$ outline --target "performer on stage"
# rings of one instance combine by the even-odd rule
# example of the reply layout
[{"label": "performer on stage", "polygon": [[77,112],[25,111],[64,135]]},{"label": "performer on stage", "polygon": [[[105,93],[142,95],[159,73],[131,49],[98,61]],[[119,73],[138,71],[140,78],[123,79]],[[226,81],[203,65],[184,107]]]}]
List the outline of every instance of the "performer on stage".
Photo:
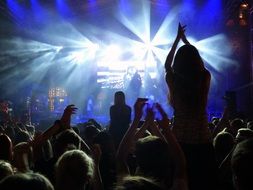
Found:
[{"label": "performer on stage", "polygon": [[131,104],[134,104],[135,101],[137,96],[139,96],[142,85],[142,81],[141,76],[138,71],[134,66],[129,66],[125,75],[124,76],[123,80],[124,84],[124,89],[126,93],[127,93],[129,98],[129,102],[131,102]]}]

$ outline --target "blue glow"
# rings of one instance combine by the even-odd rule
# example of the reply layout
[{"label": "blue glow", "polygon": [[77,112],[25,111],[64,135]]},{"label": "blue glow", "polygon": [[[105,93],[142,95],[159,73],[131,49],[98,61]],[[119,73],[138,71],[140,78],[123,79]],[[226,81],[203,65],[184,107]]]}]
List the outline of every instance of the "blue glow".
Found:
[{"label": "blue glow", "polygon": [[25,9],[26,8],[22,7],[21,3],[20,3],[15,0],[7,0],[7,4],[9,9],[14,16],[19,20],[24,20],[25,18]]},{"label": "blue glow", "polygon": [[178,19],[178,22],[186,23],[188,24],[193,22],[197,20],[198,18],[197,16],[196,18],[196,13],[198,10],[196,5],[197,4],[192,1],[194,0],[184,0],[184,1],[181,5],[179,4],[177,5],[181,7],[177,15]]},{"label": "blue glow", "polygon": [[207,1],[202,11],[200,11],[198,19],[200,19],[202,23],[208,23],[210,25],[216,24],[216,26],[218,21],[219,23],[221,19],[222,21],[222,2],[219,0],[210,0],[208,1]]},{"label": "blue glow", "polygon": [[169,1],[165,0],[157,0],[155,4],[154,5],[154,11],[155,15],[160,15],[157,18],[159,19],[165,17],[168,13],[171,8],[170,3],[169,5]]},{"label": "blue glow", "polygon": [[208,38],[199,41],[193,44],[199,49],[199,50],[203,59],[204,59],[206,63],[212,67],[215,71],[222,72],[233,65],[234,66],[236,66],[237,62],[230,58],[228,57],[232,54],[232,50],[230,46],[229,47],[229,42],[227,38],[224,34],[217,34],[219,35],[211,36]]},{"label": "blue glow", "polygon": [[57,8],[61,15],[65,18],[69,18],[73,16],[73,12],[72,14],[71,10],[68,5],[66,0],[56,0],[56,2]]},{"label": "blue glow", "polygon": [[119,8],[124,15],[131,16],[133,13],[133,9],[134,11],[133,7],[132,7],[130,2],[128,1],[130,0],[119,0]]},{"label": "blue glow", "polygon": [[[23,1],[11,0],[6,0],[10,11],[14,15],[16,20],[25,20],[28,24],[24,26],[24,34],[34,40],[22,40],[15,38],[8,41],[1,39],[1,43],[7,46],[3,52],[4,56],[0,56],[0,61],[7,62],[9,57],[13,57],[19,62],[9,64],[0,69],[0,71],[15,70],[16,66],[27,62],[29,72],[19,86],[29,82],[42,82],[48,76],[53,76],[55,83],[63,83],[71,92],[76,81],[87,82],[90,75],[95,74],[98,84],[107,88],[122,88],[122,77],[129,66],[135,66],[143,77],[147,69],[153,80],[163,80],[163,66],[165,60],[177,33],[178,21],[187,26],[186,34],[189,41],[197,47],[205,63],[214,76],[224,77],[224,71],[239,66],[231,57],[232,52],[229,41],[222,31],[221,18],[223,12],[221,2],[217,0],[198,1],[194,0],[175,1],[161,0],[152,1],[144,0],[120,0],[114,5],[103,1],[87,0],[75,5],[74,0],[54,0],[57,10],[52,7],[46,7],[43,0],[30,0],[32,9],[26,12]],[[21,73],[13,72],[1,80],[7,83],[11,78],[14,82]],[[84,71],[90,71],[92,67],[95,71],[84,75]],[[217,78],[212,78],[220,86]],[[80,99],[85,94],[80,94]],[[28,14],[31,10],[33,15]],[[78,4],[81,7],[74,7]],[[181,42],[178,47],[182,46]]]},{"label": "blue glow", "polygon": [[31,4],[33,12],[33,14],[35,18],[36,21],[39,22],[43,21],[45,18],[44,11],[40,4],[38,0],[31,0]]}]

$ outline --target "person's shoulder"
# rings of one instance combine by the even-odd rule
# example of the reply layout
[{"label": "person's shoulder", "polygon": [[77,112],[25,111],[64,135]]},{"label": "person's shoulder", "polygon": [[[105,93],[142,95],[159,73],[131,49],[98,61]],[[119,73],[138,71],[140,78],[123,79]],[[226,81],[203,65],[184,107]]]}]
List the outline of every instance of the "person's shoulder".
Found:
[{"label": "person's shoulder", "polygon": [[126,105],[126,108],[129,110],[133,109],[128,105]]},{"label": "person's shoulder", "polygon": [[204,72],[204,77],[207,79],[211,79],[211,73],[206,69],[204,69],[203,74]]},{"label": "person's shoulder", "polygon": [[110,110],[113,110],[117,108],[117,106],[115,105],[111,105],[110,108]]}]

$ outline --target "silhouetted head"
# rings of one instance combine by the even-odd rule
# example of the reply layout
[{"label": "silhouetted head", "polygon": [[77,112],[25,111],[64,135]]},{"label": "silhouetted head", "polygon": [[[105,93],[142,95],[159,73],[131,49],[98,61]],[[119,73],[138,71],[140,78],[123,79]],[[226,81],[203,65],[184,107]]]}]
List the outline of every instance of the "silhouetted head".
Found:
[{"label": "silhouetted head", "polygon": [[230,122],[230,126],[231,127],[227,128],[227,131],[231,133],[235,138],[239,129],[244,128],[246,127],[243,120],[239,118],[236,118]]},{"label": "silhouetted head", "polygon": [[245,140],[239,143],[236,147],[233,153],[231,161],[231,165],[233,176],[234,183],[236,187],[236,189],[241,190],[249,190],[253,189],[252,175],[253,167],[253,161],[252,163],[253,157],[253,138],[247,140]]},{"label": "silhouetted head", "polygon": [[252,130],[253,130],[253,121],[249,121],[248,123],[247,121],[247,128],[248,128]]},{"label": "silhouetted head", "polygon": [[73,130],[69,129],[67,129],[60,133],[54,145],[55,156],[58,157],[62,155],[65,151],[75,149],[79,149],[80,145],[80,138]]},{"label": "silhouetted head", "polygon": [[117,91],[114,96],[114,104],[117,105],[124,105],[125,103],[125,96],[124,92],[120,91]]},{"label": "silhouetted head", "polygon": [[253,131],[250,129],[246,128],[242,128],[238,130],[236,137],[236,142],[238,143],[244,140],[246,140],[252,138],[253,138]]},{"label": "silhouetted head", "polygon": [[194,46],[190,45],[185,45],[181,47],[180,47],[177,52],[175,58],[174,63],[172,67],[175,73],[177,73],[182,76],[185,77],[192,74],[198,73],[204,69],[204,65],[201,57],[198,51]]},{"label": "silhouetted head", "polygon": [[94,139],[97,134],[99,134],[100,130],[93,125],[91,125],[87,126],[84,130],[84,138],[85,142],[89,145],[92,145]]},{"label": "silhouetted head", "polygon": [[205,111],[198,108],[202,108],[206,105],[203,105],[203,99],[206,95],[205,92],[207,91],[202,91],[202,89],[209,89],[209,86],[208,86],[210,78],[210,73],[205,69],[204,64],[197,49],[191,45],[185,45],[180,47],[177,52],[172,67],[174,75],[173,74],[174,92],[171,98],[172,104],[174,104],[175,99],[180,100],[186,108],[201,111]]},{"label": "silhouetted head", "polygon": [[42,190],[54,190],[54,188],[53,186],[47,178],[40,174],[36,173],[18,173],[20,174],[11,175],[3,179],[0,183],[0,189],[3,190],[10,190],[8,189],[15,190],[27,190],[31,189]]},{"label": "silhouetted head", "polygon": [[13,161],[12,163],[14,167],[16,167],[19,172],[25,172],[30,171],[30,168],[32,164],[33,158],[33,151],[31,146],[26,142],[21,142],[17,144],[16,144],[13,149]]},{"label": "silhouetted head", "polygon": [[2,160],[0,160],[0,181],[4,178],[10,175],[13,175],[13,169],[10,163],[6,161]]},{"label": "silhouetted head", "polygon": [[100,132],[95,136],[94,141],[93,143],[95,144],[99,144],[101,149],[102,153],[111,154],[116,154],[115,151],[116,153],[115,147],[113,141],[113,139],[111,135],[108,131],[102,131]]},{"label": "silhouetted head", "polygon": [[24,131],[18,131],[20,132],[16,133],[15,144],[17,144],[23,142],[29,142],[30,140],[30,136],[28,132]]},{"label": "silhouetted head", "polygon": [[226,132],[223,131],[223,132],[218,133],[216,137],[214,138],[213,143],[215,151],[216,158],[219,164],[223,161],[225,157],[229,154],[232,149],[234,145],[234,138],[230,133]]},{"label": "silhouetted head", "polygon": [[138,173],[139,171],[141,175],[152,177],[160,181],[161,180],[162,181],[166,178],[169,184],[168,177],[171,173],[173,169],[171,163],[171,158],[170,156],[168,147],[165,141],[158,137],[153,136],[149,136],[138,140],[136,144],[136,156],[138,168]]},{"label": "silhouetted head", "polygon": [[85,189],[86,184],[87,184],[92,180],[94,173],[94,164],[93,159],[88,156],[85,152],[78,150],[72,150],[64,153],[58,160],[56,164],[56,189],[63,190],[67,189],[66,190],[70,189],[75,190]]},{"label": "silhouetted head", "polygon": [[156,182],[152,179],[146,177],[138,176],[126,176],[128,177],[124,177],[123,179],[117,186],[114,190],[162,190],[163,188]]}]

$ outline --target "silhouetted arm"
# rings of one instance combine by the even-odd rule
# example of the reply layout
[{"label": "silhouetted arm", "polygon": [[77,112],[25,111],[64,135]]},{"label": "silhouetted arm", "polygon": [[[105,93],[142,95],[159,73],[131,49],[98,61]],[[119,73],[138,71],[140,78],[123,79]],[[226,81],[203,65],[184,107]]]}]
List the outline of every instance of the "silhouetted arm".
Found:
[{"label": "silhouetted arm", "polygon": [[73,113],[74,115],[77,108],[72,105],[68,105],[65,109],[63,114],[60,120],[57,120],[54,124],[54,125],[47,129],[43,134],[39,136],[33,141],[31,142],[35,147],[38,144],[43,144],[43,143],[54,135],[66,129],[69,129],[70,127],[71,116]]},{"label": "silhouetted arm", "polygon": [[101,155],[102,153],[99,145],[98,144],[94,144],[92,148],[92,155],[94,162],[95,165],[94,170],[94,178],[92,182],[92,186],[93,188],[91,189],[96,190],[102,190],[104,189],[103,186],[102,178],[101,178],[99,166]]},{"label": "silhouetted arm", "polygon": [[[39,136],[30,143],[31,144],[32,144],[34,148],[37,146],[42,144],[52,137],[52,136],[57,134],[67,129],[69,129],[72,127],[70,126],[71,120],[71,115],[75,114],[75,111],[78,109],[73,105],[68,105],[65,109],[63,114],[60,120],[57,120],[54,124],[54,125],[49,128]],[[90,153],[90,149],[86,143],[85,143],[81,137],[79,137],[81,144],[81,149],[87,153]]]},{"label": "silhouetted arm", "polygon": [[178,143],[176,138],[172,132],[169,126],[169,120],[166,113],[160,105],[160,104],[155,105],[162,116],[162,120],[159,121],[159,126],[162,128],[163,134],[167,142],[170,152],[172,159],[174,163],[175,168],[174,179],[181,179],[187,182],[186,167],[186,160],[183,152],[179,144]]},{"label": "silhouetted arm", "polygon": [[129,153],[131,146],[132,142],[133,144],[135,134],[139,123],[142,116],[142,109],[145,103],[146,102],[137,99],[137,100],[134,106],[135,113],[133,122],[132,123],[128,129],[121,142],[117,151],[116,157],[118,162],[118,170],[119,176],[129,174],[129,170],[126,160],[127,162],[127,157]]},{"label": "silhouetted arm", "polygon": [[185,26],[181,26],[181,25],[179,22],[178,29],[178,30],[176,38],[174,42],[166,59],[165,66],[166,73],[167,72],[171,70],[171,68],[172,64],[176,49],[179,42],[182,37],[185,37],[183,38],[185,42],[188,42],[184,34],[185,28]]},{"label": "silhouetted arm", "polygon": [[225,107],[223,113],[223,114],[220,120],[217,125],[217,127],[216,125],[213,131],[213,134],[212,135],[214,139],[218,133],[225,129],[225,128],[230,126],[228,115],[229,115],[229,111],[227,107]]},{"label": "silhouetted arm", "polygon": [[184,44],[189,45],[190,45],[190,43],[187,39],[185,33],[185,29],[184,28],[187,26],[184,26],[182,34],[181,33],[181,38],[184,43]]},{"label": "silhouetted arm", "polygon": [[151,109],[149,108],[147,108],[146,111],[147,112],[144,122],[137,132],[136,131],[134,138],[136,142],[139,138],[142,138],[147,130],[149,130],[150,126],[154,121],[154,115]]}]

